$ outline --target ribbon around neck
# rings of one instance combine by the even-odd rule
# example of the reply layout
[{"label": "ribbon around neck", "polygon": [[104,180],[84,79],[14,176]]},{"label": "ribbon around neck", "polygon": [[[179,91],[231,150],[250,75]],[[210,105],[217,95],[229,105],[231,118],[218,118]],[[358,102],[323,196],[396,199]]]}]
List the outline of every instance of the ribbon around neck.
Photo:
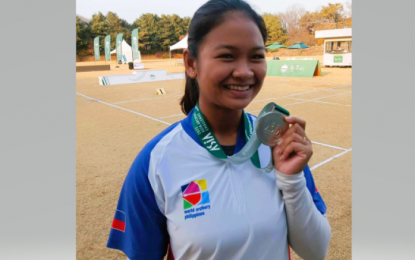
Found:
[{"label": "ribbon around neck", "polygon": [[243,115],[245,139],[246,143],[242,149],[237,153],[231,156],[226,155],[211,129],[198,104],[196,104],[192,118],[192,122],[193,128],[199,140],[207,151],[215,157],[222,160],[237,164],[241,164],[250,159],[254,166],[264,172],[270,172],[273,168],[272,151],[270,162],[265,168],[261,168],[258,153],[258,149],[261,144],[258,134],[259,134],[264,144],[269,146],[277,142],[281,132],[281,124],[287,124],[282,120],[282,116],[288,116],[290,112],[272,102],[264,107],[259,114],[255,124],[255,130],[245,111],[243,109]]}]

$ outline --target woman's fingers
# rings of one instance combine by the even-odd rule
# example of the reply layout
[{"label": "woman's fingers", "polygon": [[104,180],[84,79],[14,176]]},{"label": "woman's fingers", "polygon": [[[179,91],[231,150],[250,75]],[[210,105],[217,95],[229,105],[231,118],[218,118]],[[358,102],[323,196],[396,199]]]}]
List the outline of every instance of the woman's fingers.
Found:
[{"label": "woman's fingers", "polygon": [[293,125],[297,123],[298,124],[302,127],[301,128],[305,130],[306,126],[306,121],[300,118],[296,117],[283,117],[285,122],[288,124],[292,124]]},{"label": "woman's fingers", "polygon": [[305,143],[305,140],[309,140],[303,138],[306,137],[304,129],[298,124],[297,123],[293,125],[284,133],[284,134],[281,139],[278,146],[280,151],[284,150],[286,146],[290,144],[292,142]]},{"label": "woman's fingers", "polygon": [[284,150],[291,142],[304,143],[304,139],[303,136],[297,133],[293,133],[289,135],[284,137],[284,139],[282,139],[279,146],[281,150]]},{"label": "woman's fingers", "polygon": [[281,154],[279,160],[281,161],[285,160],[293,153],[294,153],[298,156],[302,156],[300,155],[303,154],[304,159],[311,155],[312,153],[312,151],[311,146],[306,145],[303,143],[295,142],[291,142],[290,144],[286,146],[284,150],[281,151]]},{"label": "woman's fingers", "polygon": [[297,173],[301,171],[305,166],[308,162],[313,153],[312,148],[311,142],[306,136],[305,130],[306,122],[300,118],[292,117],[286,117],[284,119],[289,127],[287,131],[283,135],[280,141],[273,151],[273,156],[275,164],[274,167],[281,172],[288,175]]},{"label": "woman's fingers", "polygon": [[297,150],[297,151],[300,150],[300,144],[296,143],[290,143],[284,150],[283,149],[280,157],[279,160],[282,161],[289,157],[289,155]]}]

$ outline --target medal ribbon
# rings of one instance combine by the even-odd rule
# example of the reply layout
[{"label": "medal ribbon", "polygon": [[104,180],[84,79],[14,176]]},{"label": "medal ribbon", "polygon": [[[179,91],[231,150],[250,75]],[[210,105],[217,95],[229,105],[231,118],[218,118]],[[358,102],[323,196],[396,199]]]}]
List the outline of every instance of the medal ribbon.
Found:
[{"label": "medal ribbon", "polygon": [[[208,123],[200,109],[198,104],[196,104],[192,118],[192,122],[193,128],[199,140],[202,144],[211,154],[217,158],[226,160],[230,158],[224,152],[221,146],[217,140]],[[245,140],[246,142],[250,139],[254,132],[253,126],[244,110],[243,112]],[[258,168],[260,168],[259,158],[257,150],[258,146],[252,154],[246,155],[237,162],[241,163],[245,161],[250,157],[253,164]],[[237,154],[239,155],[242,151],[242,150]]]},{"label": "medal ribbon", "polygon": [[[224,152],[221,146],[217,140],[208,123],[200,109],[200,108],[197,102],[192,118],[192,122],[193,128],[199,140],[206,149],[215,157],[232,163],[239,164],[246,162],[250,158],[255,167],[260,169],[265,172],[270,172],[273,168],[272,154],[271,157],[270,162],[267,167],[261,169],[259,160],[258,149],[261,143],[257,137],[252,124],[244,110],[243,111],[244,127],[245,139],[246,143],[240,151],[232,156],[228,157]],[[258,116],[257,121],[269,111],[266,110],[267,104]],[[274,104],[277,109],[281,111],[281,108],[288,116],[289,112]]]}]

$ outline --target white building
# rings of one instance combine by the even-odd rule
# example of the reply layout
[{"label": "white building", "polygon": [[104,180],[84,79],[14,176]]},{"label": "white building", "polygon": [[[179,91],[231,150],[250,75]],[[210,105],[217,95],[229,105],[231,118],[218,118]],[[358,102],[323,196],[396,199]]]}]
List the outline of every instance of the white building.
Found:
[{"label": "white building", "polygon": [[352,66],[352,28],[347,28],[343,29],[321,30],[315,32],[315,38],[320,38],[324,39],[324,58],[323,63],[326,67],[329,66]]}]

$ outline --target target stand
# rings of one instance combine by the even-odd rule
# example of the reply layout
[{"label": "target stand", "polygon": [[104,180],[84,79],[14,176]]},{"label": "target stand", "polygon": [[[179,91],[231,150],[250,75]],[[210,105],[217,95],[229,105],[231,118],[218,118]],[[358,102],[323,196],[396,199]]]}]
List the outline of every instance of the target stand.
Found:
[{"label": "target stand", "polygon": [[157,91],[157,95],[165,95],[166,93],[166,91],[162,88],[157,88],[156,91]]}]

